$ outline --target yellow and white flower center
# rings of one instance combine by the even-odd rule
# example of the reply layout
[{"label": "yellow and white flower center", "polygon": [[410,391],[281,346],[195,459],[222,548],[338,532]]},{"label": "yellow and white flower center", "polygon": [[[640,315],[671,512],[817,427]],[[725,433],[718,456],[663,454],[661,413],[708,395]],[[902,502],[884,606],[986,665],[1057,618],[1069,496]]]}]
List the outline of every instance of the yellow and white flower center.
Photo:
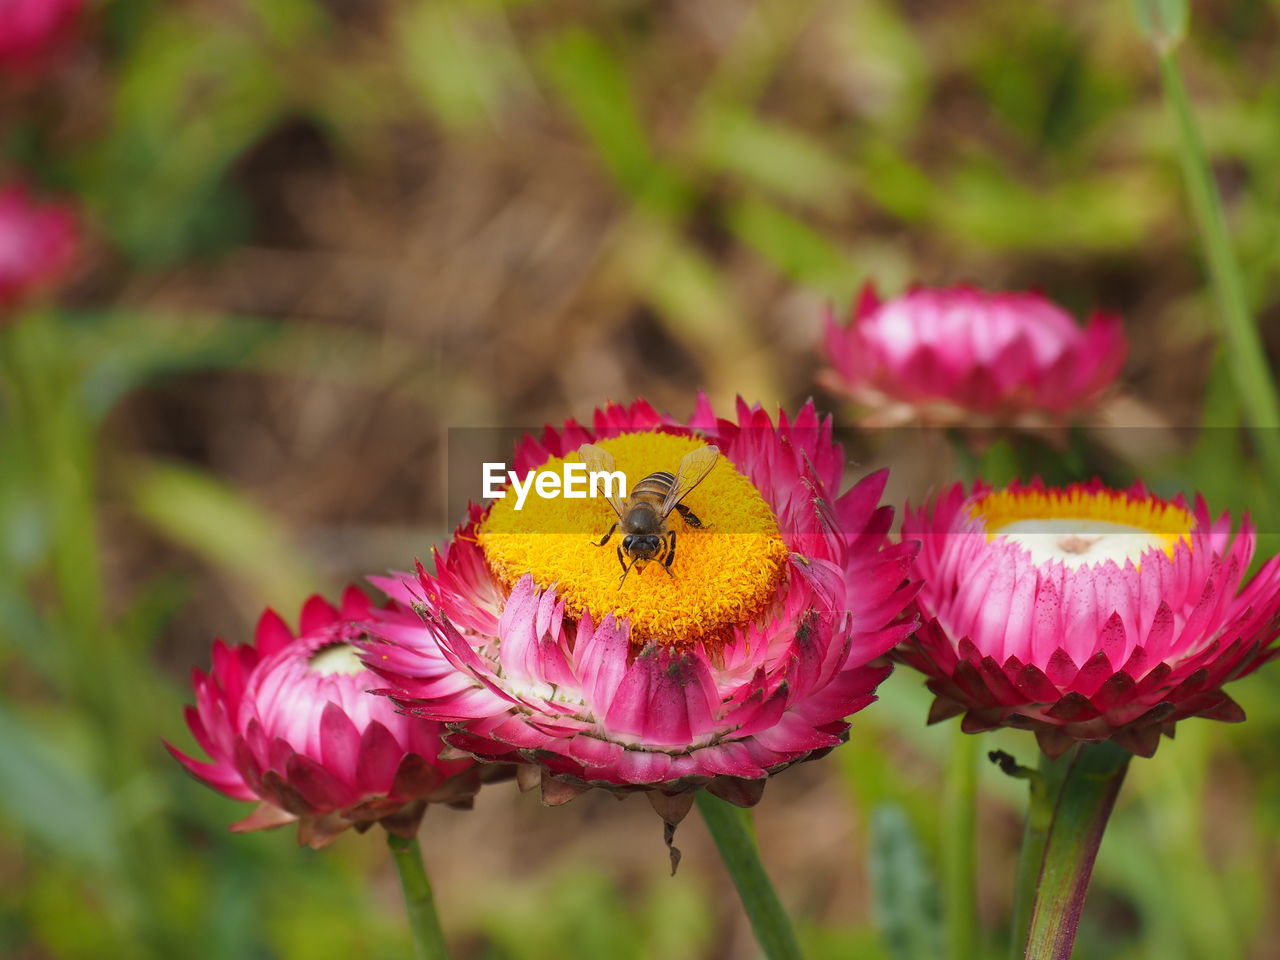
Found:
[{"label": "yellow and white flower center", "polygon": [[364,671],[365,667],[360,658],[358,650],[350,644],[338,643],[319,650],[311,656],[308,665],[311,671],[320,675],[356,675]]},{"label": "yellow and white flower center", "polygon": [[[512,495],[496,501],[478,530],[477,539],[494,573],[509,586],[530,573],[540,588],[553,587],[575,617],[587,612],[598,622],[610,613],[630,621],[633,642],[640,645],[651,639],[673,644],[712,640],[760,616],[778,593],[788,553],[772,511],[755,486],[723,455],[708,475],[683,501],[706,527],[693,529],[673,510],[665,526],[676,534],[675,557],[668,577],[659,559],[635,566],[619,587],[622,570],[618,555],[625,533],[616,529],[605,547],[595,545],[619,518],[605,498],[577,499],[529,497],[518,511]],[[600,441],[632,487],[653,472],[677,473],[682,456],[706,443],[699,438],[639,431]],[[563,458],[552,458],[539,469],[560,472],[563,462],[580,462],[576,451]]]},{"label": "yellow and white flower center", "polygon": [[988,538],[1003,537],[1025,548],[1036,565],[1056,561],[1070,568],[1110,561],[1122,566],[1128,560],[1136,566],[1153,549],[1171,555],[1178,541],[1189,541],[1189,534],[1196,524],[1193,516],[1178,506],[1150,498],[1132,498],[1116,491],[1002,491],[992,492],[971,505],[970,515],[982,519]]},{"label": "yellow and white flower center", "polygon": [[1050,519],[1016,521],[992,532],[1022,545],[1037,564],[1056,560],[1071,568],[1111,560],[1121,566],[1128,559],[1137,565],[1144,554],[1153,549],[1164,549],[1164,541],[1160,536],[1137,527],[1081,518],[1054,518]]}]

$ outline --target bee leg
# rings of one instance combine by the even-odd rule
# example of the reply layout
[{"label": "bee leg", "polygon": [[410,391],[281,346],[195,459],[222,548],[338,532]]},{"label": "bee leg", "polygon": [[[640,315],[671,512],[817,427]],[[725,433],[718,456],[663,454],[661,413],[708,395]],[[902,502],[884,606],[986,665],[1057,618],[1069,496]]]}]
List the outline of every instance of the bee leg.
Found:
[{"label": "bee leg", "polygon": [[662,563],[662,567],[667,574],[674,578],[674,575],[670,568],[675,557],[676,539],[676,531],[671,531],[669,535],[668,548]]},{"label": "bee leg", "polygon": [[617,523],[615,522],[600,541],[594,543],[597,547],[602,547],[607,544],[607,543],[617,528]]},{"label": "bee leg", "polygon": [[674,507],[687,525],[694,529],[703,529],[710,525],[705,523],[689,508],[683,504],[678,504]]},{"label": "bee leg", "polygon": [[617,549],[617,555],[625,577],[625,575],[628,570],[627,564],[626,564],[622,548],[619,546]]},{"label": "bee leg", "polygon": [[636,566],[636,560],[633,560],[630,566],[627,565],[623,559],[622,548],[618,548],[618,553],[620,561],[623,567],[623,572],[619,580],[618,589],[620,590],[625,582],[629,573]]}]

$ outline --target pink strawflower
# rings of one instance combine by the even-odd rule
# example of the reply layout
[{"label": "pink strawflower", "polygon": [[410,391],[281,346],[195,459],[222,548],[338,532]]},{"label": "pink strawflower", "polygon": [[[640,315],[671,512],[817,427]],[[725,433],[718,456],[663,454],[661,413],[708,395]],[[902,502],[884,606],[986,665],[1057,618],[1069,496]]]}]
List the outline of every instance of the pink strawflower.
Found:
[{"label": "pink strawflower", "polygon": [[1255,532],[1246,519],[1234,537],[1227,515],[1214,519],[1200,497],[1191,508],[1181,497],[1163,501],[1138,486],[1123,492],[1094,482],[1052,490],[1038,483],[993,491],[980,484],[968,495],[960,485],[918,510],[907,509],[901,535],[921,541],[919,606],[926,619],[935,618],[897,652],[900,658],[928,676],[928,688],[936,695],[929,722],[964,713],[963,729],[974,733],[1004,725],[1034,730],[1044,752],[1057,757],[1075,741],[1113,740],[1134,753],[1149,757],[1177,721],[1194,715],[1231,722],[1243,719],[1242,709],[1220,688],[1275,655],[1269,646],[1280,631],[1280,558],[1273,558],[1249,582],[1243,582],[1255,547]]},{"label": "pink strawflower", "polygon": [[509,496],[484,509],[475,505],[451,541],[437,552],[434,574],[420,568],[414,581],[381,581],[382,588],[415,607],[431,626],[434,639],[406,633],[369,644],[366,662],[391,682],[387,694],[412,715],[447,722],[446,741],[479,759],[528,761],[521,783],[540,781],[544,802],[559,804],[594,786],[617,792],[644,791],[670,826],[680,821],[700,787],[743,807],[759,800],[766,778],[795,763],[822,755],[847,738],[848,717],[869,704],[890,667],[880,659],[912,629],[900,616],[916,589],[908,579],[915,545],[885,545],[893,510],[878,504],[887,476],[874,473],[840,494],[844,457],[811,403],[793,419],[738,404],[736,420],[718,419],[703,397],[689,425],[660,415],[644,402],[598,410],[590,428],[572,421],[519,444],[513,468],[520,474],[574,460],[588,441],[608,449],[632,486],[654,470],[674,471],[684,455],[714,443],[722,456],[684,502],[707,527],[697,530],[671,514],[680,541],[670,577],[657,561],[631,571],[621,588],[617,537],[604,549],[593,545],[617,517],[604,499],[572,500],[530,498],[517,513]]},{"label": "pink strawflower", "polygon": [[70,208],[62,205],[36,203],[25,185],[11,184],[0,190],[0,308],[9,306],[57,282],[66,274],[74,259],[78,242],[76,219]]},{"label": "pink strawflower", "polygon": [[945,425],[982,419],[1005,423],[1062,422],[1088,409],[1119,374],[1126,354],[1126,342],[1119,318],[1096,312],[1083,328],[1061,309],[1037,293],[994,293],[964,286],[947,289],[915,289],[883,303],[870,284],[866,286],[847,326],[827,317],[825,351],[833,369],[825,372],[825,383],[871,409],[875,420],[886,424],[914,421]]},{"label": "pink strawflower", "polygon": [[29,72],[42,66],[62,47],[73,31],[83,5],[83,0],[3,0],[0,4],[0,67],[22,73]]},{"label": "pink strawflower", "polygon": [[212,762],[201,762],[168,745],[174,756],[200,781],[234,799],[259,802],[254,812],[231,828],[248,832],[298,821],[298,843],[320,848],[351,825],[362,832],[377,822],[398,835],[413,837],[427,803],[468,804],[480,786],[480,771],[471,759],[442,759],[441,725],[402,716],[387,699],[367,693],[378,680],[361,664],[354,646],[376,622],[389,631],[426,632],[416,616],[403,608],[375,609],[361,591],[351,586],[343,595],[341,610],[314,596],[304,605],[297,635],[270,609],[259,620],[253,645],[227,646],[221,639],[214,643],[212,673],[193,671],[197,705],[186,709],[187,725]]}]

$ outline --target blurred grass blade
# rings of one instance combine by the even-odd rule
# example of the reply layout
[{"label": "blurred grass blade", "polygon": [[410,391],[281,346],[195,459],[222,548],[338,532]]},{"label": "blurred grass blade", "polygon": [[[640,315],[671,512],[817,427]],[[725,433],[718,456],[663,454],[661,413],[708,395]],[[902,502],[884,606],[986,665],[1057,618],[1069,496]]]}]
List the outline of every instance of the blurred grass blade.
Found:
[{"label": "blurred grass blade", "polygon": [[652,304],[673,338],[687,346],[694,355],[704,359],[707,390],[713,402],[730,403],[737,394],[768,403],[784,396],[768,354],[762,348],[754,328],[746,322],[723,275],[709,257],[660,218],[641,215],[620,232],[607,269]]},{"label": "blurred grass blade", "polygon": [[805,134],[756,116],[747,110],[723,108],[708,112],[698,132],[701,142],[698,149],[713,167],[734,173],[779,196],[828,211],[848,194],[852,179],[850,171],[838,156]]},{"label": "blurred grass blade", "polygon": [[132,487],[134,508],[160,532],[242,581],[258,602],[288,609],[298,604],[313,589],[314,581],[296,550],[287,543],[284,533],[266,512],[218,479],[181,465],[144,461],[134,466]]},{"label": "blurred grass blade", "polygon": [[1237,390],[1271,484],[1280,483],[1280,401],[1256,323],[1251,314],[1240,268],[1232,248],[1223,207],[1210,162],[1198,129],[1174,50],[1159,49],[1159,68],[1167,100],[1176,124],[1178,155],[1207,263]]},{"label": "blurred grass blade", "polygon": [[67,642],[57,626],[43,619],[24,591],[20,589],[20,583],[5,583],[0,586],[0,652],[6,656],[12,653],[20,656],[27,666],[36,667],[48,681],[57,681],[60,662],[59,653]]},{"label": "blurred grass blade", "polygon": [[852,268],[849,260],[833,242],[802,221],[793,217],[767,201],[753,197],[746,197],[730,211],[730,225],[736,235],[797,282],[810,286],[841,303],[851,299],[864,278]]},{"label": "blurred grass blade", "polygon": [[521,73],[518,55],[500,26],[500,13],[438,0],[404,5],[395,30],[403,71],[428,107],[449,127],[464,132],[498,120],[507,86]]},{"label": "blurred grass blade", "polygon": [[118,853],[114,840],[113,805],[93,781],[70,761],[62,748],[51,741],[45,733],[0,704],[0,809],[27,832],[70,861],[104,869],[117,868]]},{"label": "blurred grass blade", "polygon": [[[1241,420],[1239,396],[1235,386],[1228,352],[1223,344],[1217,343],[1201,401],[1201,427],[1193,445],[1174,467],[1188,477],[1188,486],[1200,493],[1211,503],[1229,503],[1239,496],[1242,485],[1255,485],[1262,477],[1251,465],[1246,454],[1246,437]],[[1263,533],[1269,529],[1268,521],[1273,511],[1269,497],[1246,499],[1252,511],[1261,520]]]},{"label": "blurred grass blade", "polygon": [[[1074,250],[1129,250],[1147,240],[1165,208],[1164,194],[1154,185],[1148,173],[1128,170],[1105,171],[1089,178],[1050,185],[1028,185],[1010,177],[1005,166],[989,157],[973,156],[958,165],[931,201],[930,213],[936,228],[957,242],[1025,253],[1033,251],[1052,252],[1058,255]],[[1044,231],[1043,223],[1054,223],[1054,231]]]},{"label": "blurred grass blade", "polygon": [[882,140],[871,140],[863,145],[858,165],[862,173],[859,186],[868,198],[896,217],[908,222],[919,222],[934,214],[939,206],[939,193],[944,193],[929,175],[895,146]]},{"label": "blurred grass blade", "polygon": [[80,391],[91,416],[105,415],[120,398],[134,388],[161,378],[193,370],[236,367],[247,363],[265,343],[280,335],[284,327],[278,322],[253,318],[194,314],[154,314],[135,311],[106,311],[66,317],[63,329],[69,337],[68,348],[77,351],[85,370]]},{"label": "blurred grass blade", "polygon": [[630,81],[619,59],[595,37],[581,29],[570,29],[545,42],[539,51],[542,70],[583,127],[607,167],[620,184],[640,202],[665,210],[678,210],[684,206],[686,191],[670,169],[656,160],[632,92]]},{"label": "blurred grass blade", "polygon": [[939,904],[936,881],[926,862],[909,818],[904,810],[895,804],[878,807],[872,814],[870,825],[869,871],[871,880],[873,917],[891,956],[896,960],[935,960],[943,955]]}]

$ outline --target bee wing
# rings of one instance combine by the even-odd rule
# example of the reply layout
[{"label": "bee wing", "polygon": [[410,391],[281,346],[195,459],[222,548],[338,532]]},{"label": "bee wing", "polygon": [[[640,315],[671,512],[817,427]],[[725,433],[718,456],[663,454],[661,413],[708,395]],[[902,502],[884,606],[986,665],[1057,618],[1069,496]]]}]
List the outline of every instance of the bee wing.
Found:
[{"label": "bee wing", "polygon": [[717,446],[703,446],[685,455],[680,462],[676,478],[661,505],[659,512],[660,516],[666,517],[685,496],[704,480],[718,462],[719,451]]},{"label": "bee wing", "polygon": [[[580,457],[590,473],[604,472],[609,474],[615,470],[615,461],[611,453],[596,445],[588,443],[581,446],[578,451]],[[622,500],[615,496],[606,493],[606,499],[620,518],[624,512],[624,504]]]}]

